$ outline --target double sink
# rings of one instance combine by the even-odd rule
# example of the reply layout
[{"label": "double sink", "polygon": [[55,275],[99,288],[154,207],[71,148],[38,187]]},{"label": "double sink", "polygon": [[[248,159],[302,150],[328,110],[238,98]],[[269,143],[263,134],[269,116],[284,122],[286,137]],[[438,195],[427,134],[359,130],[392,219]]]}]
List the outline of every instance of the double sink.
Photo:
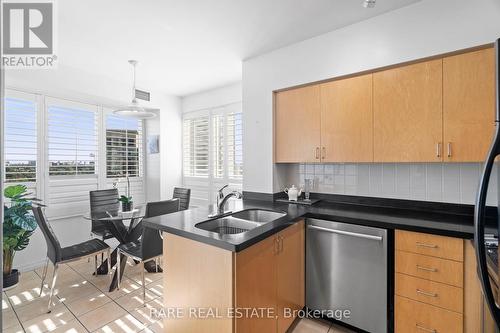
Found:
[{"label": "double sink", "polygon": [[227,235],[242,234],[265,224],[276,220],[286,215],[286,213],[278,211],[258,209],[247,209],[232,214],[196,224],[194,227],[221,235]]}]

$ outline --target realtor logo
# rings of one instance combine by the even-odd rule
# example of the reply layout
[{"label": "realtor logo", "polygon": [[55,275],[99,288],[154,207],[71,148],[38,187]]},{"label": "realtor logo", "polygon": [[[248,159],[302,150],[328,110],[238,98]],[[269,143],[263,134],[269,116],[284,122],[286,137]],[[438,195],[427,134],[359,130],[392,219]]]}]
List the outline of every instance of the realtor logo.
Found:
[{"label": "realtor logo", "polygon": [[3,49],[2,66],[8,68],[27,68],[54,67],[54,63],[57,58],[54,54],[54,3],[51,1],[29,3],[23,2],[2,2],[3,10],[2,25],[3,31]]}]

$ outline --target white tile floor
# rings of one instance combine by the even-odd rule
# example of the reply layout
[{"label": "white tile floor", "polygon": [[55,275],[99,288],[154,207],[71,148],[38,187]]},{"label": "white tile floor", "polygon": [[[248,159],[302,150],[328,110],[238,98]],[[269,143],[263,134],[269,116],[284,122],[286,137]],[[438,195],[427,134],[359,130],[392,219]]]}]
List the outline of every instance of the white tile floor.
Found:
[{"label": "white tile floor", "polygon": [[[129,263],[119,291],[107,292],[110,282],[109,276],[93,276],[93,264],[85,259],[74,263],[61,265],[56,286],[55,306],[50,314],[46,313],[48,298],[48,287],[46,283],[41,296],[39,298],[42,268],[21,274],[19,285],[12,289],[2,293],[3,333],[10,333],[27,332],[31,333],[60,332],[74,333],[83,332],[100,332],[107,333],[122,332],[126,333],[141,332],[147,333],[164,331],[162,322],[150,317],[150,308],[159,308],[163,305],[162,290],[162,273],[146,273],[146,309],[143,305],[142,296],[140,268]],[[348,331],[325,322],[309,320],[300,320],[291,331],[295,333],[344,333]],[[52,269],[50,264],[46,282],[51,280]]]}]

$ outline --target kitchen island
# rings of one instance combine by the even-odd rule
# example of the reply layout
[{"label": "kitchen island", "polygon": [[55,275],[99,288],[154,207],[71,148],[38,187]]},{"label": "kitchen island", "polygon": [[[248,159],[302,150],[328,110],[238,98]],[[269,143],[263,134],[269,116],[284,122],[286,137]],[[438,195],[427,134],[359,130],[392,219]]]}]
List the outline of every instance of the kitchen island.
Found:
[{"label": "kitchen island", "polygon": [[324,201],[312,206],[306,206],[258,200],[239,200],[230,209],[235,212],[243,210],[269,210],[282,213],[281,217],[242,233],[234,234],[220,234],[200,228],[200,224],[210,220],[208,208],[197,208],[144,220],[145,226],[155,228],[164,233],[164,260],[166,271],[164,282],[164,293],[166,317],[165,323],[167,331],[184,332],[286,332],[305,303],[304,276],[305,231],[304,224],[305,219],[312,218],[397,230],[402,230],[467,239],[473,239],[472,210],[471,206],[409,202],[398,200],[372,200],[365,198],[358,201]]}]

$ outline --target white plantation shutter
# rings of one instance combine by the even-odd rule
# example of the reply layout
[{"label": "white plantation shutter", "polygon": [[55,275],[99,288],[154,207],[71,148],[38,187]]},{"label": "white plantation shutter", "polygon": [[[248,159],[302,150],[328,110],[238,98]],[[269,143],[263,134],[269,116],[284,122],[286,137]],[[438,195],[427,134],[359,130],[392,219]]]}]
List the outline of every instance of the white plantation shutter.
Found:
[{"label": "white plantation shutter", "polygon": [[5,119],[3,132],[4,136],[5,179],[6,185],[12,185],[12,183],[23,183],[32,189],[35,187],[37,168],[37,131],[37,107],[35,95],[7,91],[5,101]]},{"label": "white plantation shutter", "polygon": [[194,205],[203,205],[214,202],[216,190],[227,183],[232,190],[241,190],[243,173],[242,168],[242,118],[241,103],[235,103],[222,107],[185,114],[183,121],[183,166],[184,186],[192,188],[192,200]]},{"label": "white plantation shutter", "polygon": [[212,134],[213,142],[212,140],[213,172],[213,178],[224,178],[225,168],[225,158],[226,154],[225,149],[226,129],[225,118],[223,113],[219,114],[212,114]]},{"label": "white plantation shutter", "polygon": [[47,206],[46,212],[48,216],[54,218],[83,214],[89,211],[89,191],[98,189],[97,169],[98,153],[98,106],[91,105],[52,98],[46,98],[45,106],[47,115],[47,170],[49,177],[48,181]]},{"label": "white plantation shutter", "polygon": [[207,178],[209,174],[209,116],[201,116],[199,117],[188,117],[183,120],[183,173],[185,177],[202,177]]},{"label": "white plantation shutter", "polygon": [[106,174],[107,180],[106,184],[107,188],[117,187],[120,195],[127,195],[127,176],[128,174],[130,185],[129,191],[135,205],[143,204],[146,201],[143,172],[143,146],[144,142],[143,123],[141,120],[117,116],[108,112],[105,118],[106,148]]},{"label": "white plantation shutter", "polygon": [[48,115],[48,148],[49,176],[58,176],[94,175],[97,171],[96,165],[97,159],[97,109],[95,106],[79,105],[70,105],[66,102],[58,101],[52,101],[47,105]]},{"label": "white plantation shutter", "polygon": [[117,116],[109,114],[106,118],[106,172],[107,178],[118,178],[127,176],[132,177],[142,177],[143,136],[142,121],[136,119]]},{"label": "white plantation shutter", "polygon": [[242,140],[243,138],[242,117],[243,115],[241,111],[227,113],[227,170],[229,179],[242,181],[243,175],[243,144]]}]

